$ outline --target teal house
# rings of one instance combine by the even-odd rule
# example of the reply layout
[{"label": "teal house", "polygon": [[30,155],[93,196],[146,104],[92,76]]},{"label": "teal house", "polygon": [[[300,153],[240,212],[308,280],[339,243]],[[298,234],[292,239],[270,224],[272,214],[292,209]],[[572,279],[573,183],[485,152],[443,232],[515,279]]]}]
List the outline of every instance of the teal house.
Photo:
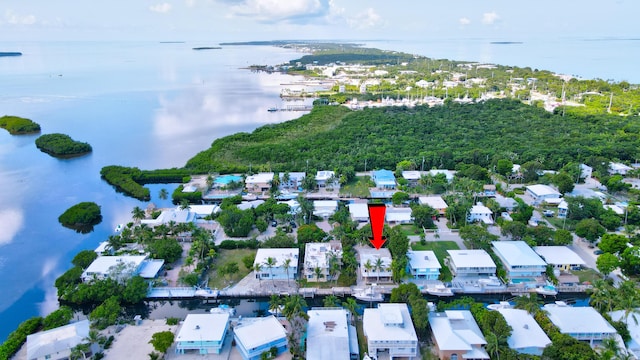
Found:
[{"label": "teal house", "polygon": [[253,318],[244,318],[238,322],[234,329],[234,338],[236,342],[236,346],[244,360],[257,360],[261,358],[262,353],[269,352],[271,348],[276,348],[278,355],[288,350],[288,343],[284,326],[273,316],[267,317]]},{"label": "teal house", "polygon": [[178,354],[219,354],[224,344],[224,341],[229,328],[229,313],[216,313],[214,314],[189,314],[184,321],[176,338],[176,345],[175,352]]}]

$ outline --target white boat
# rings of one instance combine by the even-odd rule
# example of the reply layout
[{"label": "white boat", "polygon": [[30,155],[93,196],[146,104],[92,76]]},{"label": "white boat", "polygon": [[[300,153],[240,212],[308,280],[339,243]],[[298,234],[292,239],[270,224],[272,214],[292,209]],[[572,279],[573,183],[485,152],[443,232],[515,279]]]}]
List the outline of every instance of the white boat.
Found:
[{"label": "white boat", "polygon": [[437,284],[432,287],[428,287],[426,290],[427,293],[431,295],[438,296],[453,296],[454,294],[452,290],[453,289],[448,288],[443,285],[439,284]]},{"label": "white boat", "polygon": [[501,301],[497,304],[491,304],[487,305],[487,309],[491,310],[506,309],[510,309],[514,307],[508,302],[506,301]]},{"label": "white boat", "polygon": [[377,293],[373,287],[369,287],[355,292],[353,295],[355,298],[361,301],[374,302],[380,302],[384,300],[384,297],[382,293]]},{"label": "white boat", "polygon": [[503,285],[499,278],[494,276],[490,276],[489,278],[483,279],[479,279],[478,282],[481,285],[485,287],[498,287]]},{"label": "white boat", "polygon": [[230,315],[228,316],[234,316],[236,312],[235,309],[225,304],[220,304],[219,306],[214,308],[210,309],[210,313],[216,314],[227,313]]},{"label": "white boat", "polygon": [[538,287],[534,290],[539,294],[543,295],[547,295],[554,296],[558,294],[558,292],[554,285],[544,285],[546,286]]},{"label": "white boat", "polygon": [[118,224],[114,230],[117,233],[121,231],[123,229],[124,225],[122,224]]}]

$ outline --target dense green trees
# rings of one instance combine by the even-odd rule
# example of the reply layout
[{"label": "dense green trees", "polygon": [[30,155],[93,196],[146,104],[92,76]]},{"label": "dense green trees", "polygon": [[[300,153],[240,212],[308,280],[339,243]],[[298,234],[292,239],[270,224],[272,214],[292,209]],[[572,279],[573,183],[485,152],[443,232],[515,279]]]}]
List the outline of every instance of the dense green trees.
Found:
[{"label": "dense green trees", "polygon": [[10,134],[15,135],[33,133],[41,131],[40,125],[28,119],[15,116],[2,116],[0,119],[0,128],[6,129]]},{"label": "dense green trees", "polygon": [[147,248],[153,258],[158,259],[164,259],[166,263],[172,263],[180,258],[182,254],[182,247],[179,243],[175,238],[164,238],[155,240],[148,245]]},{"label": "dense green trees", "polygon": [[187,170],[174,168],[170,169],[150,170],[141,170],[137,168],[132,168],[120,166],[105,166],[100,171],[101,177],[116,189],[116,191],[124,193],[124,194],[138,199],[144,201],[150,200],[150,195],[149,190],[141,185],[145,184],[162,183],[180,183],[188,179],[191,173]]},{"label": "dense green trees", "polygon": [[16,330],[10,333],[6,340],[0,345],[0,359],[8,359],[15,354],[26,340],[27,336],[38,331],[42,325],[42,317],[33,317],[21,323]]},{"label": "dense green trees", "polygon": [[164,331],[158,332],[153,334],[151,339],[148,343],[152,344],[155,350],[163,354],[165,353],[172,344],[174,340],[174,334],[170,331]]},{"label": "dense green trees", "polygon": [[92,231],[94,225],[98,224],[102,221],[102,217],[99,206],[95,203],[91,202],[82,202],[75,205],[66,210],[58,219],[60,223],[64,226],[75,230],[84,233]]},{"label": "dense green trees", "polygon": [[73,265],[79,267],[83,269],[86,269],[97,257],[98,256],[96,252],[92,250],[83,250],[81,251],[75,255],[71,262]]},{"label": "dense green trees", "polygon": [[92,152],[92,147],[87,143],[75,141],[70,136],[63,134],[56,133],[52,134],[46,134],[39,137],[34,141],[38,149],[53,156],[60,157],[72,157],[81,155]]}]

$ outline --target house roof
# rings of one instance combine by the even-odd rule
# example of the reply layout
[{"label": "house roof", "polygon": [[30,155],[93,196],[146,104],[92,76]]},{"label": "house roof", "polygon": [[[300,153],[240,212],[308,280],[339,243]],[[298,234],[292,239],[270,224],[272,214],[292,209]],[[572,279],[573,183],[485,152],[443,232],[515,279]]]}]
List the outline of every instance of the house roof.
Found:
[{"label": "house roof", "polygon": [[364,310],[363,323],[363,328],[365,335],[370,342],[389,341],[417,341],[417,337],[413,323],[410,317],[407,305],[403,303],[380,303],[377,308]]},{"label": "house roof", "polygon": [[475,206],[474,204],[470,210],[470,214],[487,214],[492,215],[493,213],[489,208],[485,206],[481,203],[477,203]]},{"label": "house roof", "polygon": [[419,180],[421,177],[421,175],[420,171],[402,171],[402,177],[406,179],[407,180]]},{"label": "house roof", "polygon": [[188,314],[185,319],[176,338],[176,342],[205,341],[220,341],[225,333],[229,319],[229,313],[213,313],[209,314]]},{"label": "house roof", "polygon": [[172,221],[176,223],[183,223],[194,222],[196,218],[196,213],[191,211],[188,209],[182,209],[178,208],[169,209],[163,210],[159,216],[155,219],[142,219],[141,222],[143,224],[147,224],[152,226],[156,226],[162,224],[166,224]]},{"label": "house roof", "polygon": [[394,184],[395,186],[395,177],[393,172],[389,170],[382,169],[380,170],[374,170],[372,174],[373,179],[376,183],[377,184]]},{"label": "house roof", "polygon": [[439,209],[448,208],[448,206],[444,200],[441,196],[429,196],[425,197],[419,197],[419,203],[422,205],[426,205],[431,207],[435,209]]},{"label": "house roof", "polygon": [[[289,172],[289,177],[290,181],[296,181],[300,182],[301,181],[306,177],[306,173],[304,172]],[[284,178],[285,172],[280,172],[279,174],[279,178],[282,179]]]},{"label": "house roof", "polygon": [[508,340],[509,347],[513,349],[519,349],[532,347],[543,348],[552,343],[550,339],[531,315],[527,311],[519,309],[511,309],[503,308],[496,310],[502,314],[509,326],[512,326],[512,333]]},{"label": "house roof", "polygon": [[473,250],[447,250],[452,261],[457,268],[467,268],[471,267],[486,268],[496,268],[496,265],[489,254],[485,250],[479,249]]},{"label": "house roof", "polygon": [[307,311],[309,318],[307,328],[307,360],[347,359],[348,359],[350,354],[349,331],[347,320],[347,311],[343,309],[329,309],[315,308]]},{"label": "house roof", "polygon": [[444,174],[447,180],[448,181],[449,181],[453,180],[454,176],[454,172],[450,170],[444,169],[432,169],[428,171],[431,176],[435,176],[439,174]]},{"label": "house roof", "polygon": [[574,333],[581,333],[592,334],[607,333],[611,334],[616,333],[615,329],[592,307],[552,306],[548,304],[542,307],[548,314],[549,318],[559,329],[561,333],[569,334]]},{"label": "house roof", "polygon": [[541,259],[539,255],[534,252],[524,241],[493,241],[492,245],[494,249],[503,260],[508,263],[509,266],[546,266],[545,261]]},{"label": "house roof", "polygon": [[563,265],[567,264],[574,265],[585,265],[584,260],[576,253],[572,250],[566,246],[534,246],[534,251],[544,259],[548,264],[557,265]]},{"label": "house roof", "polygon": [[438,346],[441,351],[450,351],[454,350],[463,351],[471,351],[474,345],[483,345],[487,343],[470,311],[466,310],[449,310],[441,313],[431,313],[429,316],[429,322],[431,326],[433,334]]},{"label": "house roof", "polygon": [[367,248],[359,250],[360,258],[360,263],[361,273],[364,274],[366,269],[364,265],[369,261],[374,266],[377,261],[379,257],[382,261],[383,269],[374,270],[367,276],[390,276],[392,270],[384,270],[390,268],[392,261],[391,255],[389,249],[384,247],[379,249]]},{"label": "house roof", "polygon": [[369,218],[368,208],[368,204],[366,203],[350,203],[352,204],[348,204],[349,211],[351,215],[352,218],[356,219],[360,219]]},{"label": "house roof", "polygon": [[235,326],[234,331],[236,339],[242,344],[245,349],[252,349],[281,339],[286,338],[286,332],[284,326],[273,316],[267,316],[269,317],[253,318],[245,318]]},{"label": "house roof", "polygon": [[[628,344],[628,349],[634,352],[636,356],[640,354],[640,315],[637,313],[633,313],[629,314],[625,321],[625,310],[619,310],[608,313],[612,320],[613,321],[621,321],[625,323],[630,334],[632,340]],[[640,308],[636,308],[635,311],[640,313]],[[633,319],[635,315],[635,319],[639,320],[638,322]]]},{"label": "house roof", "polygon": [[47,355],[53,354],[70,349],[83,342],[89,333],[89,320],[84,320],[75,323],[52,329],[32,334],[27,336],[27,359],[32,359],[43,358]]},{"label": "house roof", "polygon": [[386,211],[385,217],[388,222],[408,222],[412,221],[412,209],[408,208],[402,208],[388,207]]},{"label": "house roof", "polygon": [[332,177],[333,176],[335,176],[335,172],[333,171],[317,171],[316,175],[315,177],[316,181],[325,181]]},{"label": "house roof", "polygon": [[245,179],[245,184],[253,184],[264,183],[268,183],[273,180],[274,174],[273,172],[268,172],[266,173],[260,173],[249,176]]},{"label": "house roof", "polygon": [[328,263],[331,254],[335,254],[337,258],[342,258],[342,247],[341,243],[336,241],[337,242],[313,243],[309,243],[305,244],[305,267],[317,267],[324,269],[329,267]]},{"label": "house roof", "polygon": [[115,267],[121,264],[125,264],[133,270],[138,269],[142,263],[147,257],[146,255],[123,255],[121,256],[101,256],[97,257],[85,271],[83,275],[86,274],[100,274],[107,275],[113,267]]},{"label": "house roof", "polygon": [[513,208],[517,206],[518,204],[516,200],[510,197],[495,196],[495,200],[499,205],[500,207],[509,208]]},{"label": "house roof", "polygon": [[211,213],[216,213],[220,211],[220,207],[217,205],[190,205],[189,208],[190,211],[196,214],[196,216],[205,216],[213,214]]},{"label": "house roof", "polygon": [[284,260],[291,259],[290,267],[298,267],[299,248],[262,248],[257,250],[256,256],[253,264],[261,264],[264,268],[264,265],[269,257],[273,258],[277,261],[275,267],[283,266]]},{"label": "house roof", "polygon": [[434,252],[432,251],[417,251],[409,250],[407,254],[411,268],[416,269],[440,269],[441,266]]},{"label": "house roof", "polygon": [[143,261],[140,270],[139,275],[143,278],[150,279],[155,278],[158,273],[164,264],[164,259],[152,259]]},{"label": "house roof", "polygon": [[333,200],[317,200],[313,202],[314,209],[313,214],[316,216],[330,216],[334,214],[337,209],[338,205],[337,201]]},{"label": "house roof", "polygon": [[547,196],[556,195],[556,197],[560,197],[561,195],[560,193],[551,187],[547,185],[541,184],[536,184],[534,185],[526,186],[527,191],[528,190],[537,196]]}]

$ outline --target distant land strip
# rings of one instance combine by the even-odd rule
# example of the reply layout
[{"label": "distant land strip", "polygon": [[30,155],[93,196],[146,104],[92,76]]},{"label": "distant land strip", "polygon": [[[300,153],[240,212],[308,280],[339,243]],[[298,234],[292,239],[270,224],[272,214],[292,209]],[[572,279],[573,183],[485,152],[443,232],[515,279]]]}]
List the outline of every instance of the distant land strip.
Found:
[{"label": "distant land strip", "polygon": [[0,57],[20,56],[24,55],[20,52],[0,52]]},{"label": "distant land strip", "polygon": [[195,50],[213,50],[222,49],[222,47],[195,47],[191,49]]}]

